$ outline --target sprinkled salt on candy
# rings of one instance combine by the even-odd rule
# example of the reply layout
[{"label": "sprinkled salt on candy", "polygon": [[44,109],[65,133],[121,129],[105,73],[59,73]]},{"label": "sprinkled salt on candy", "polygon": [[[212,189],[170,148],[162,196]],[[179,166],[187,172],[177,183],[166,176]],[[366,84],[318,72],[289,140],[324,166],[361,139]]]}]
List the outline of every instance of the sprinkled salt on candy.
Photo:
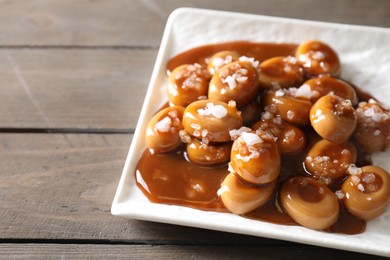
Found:
[{"label": "sprinkled salt on candy", "polygon": [[202,129],[200,128],[202,127],[198,124],[197,124],[194,123],[189,126],[195,129],[198,130]]},{"label": "sprinkled salt on candy", "polygon": [[225,60],[223,58],[217,57],[212,60],[212,65],[216,67],[219,67],[225,64]]},{"label": "sprinkled salt on candy", "polygon": [[300,87],[299,87],[295,93],[295,97],[300,97],[309,99],[314,98],[319,96],[321,94],[316,90],[311,90],[311,88],[308,84],[304,84]]},{"label": "sprinkled salt on candy", "polygon": [[264,120],[268,120],[272,118],[273,116],[270,112],[266,111],[267,112],[263,112],[261,116],[262,119]]},{"label": "sprinkled salt on candy", "polygon": [[200,116],[205,116],[212,115],[217,118],[222,118],[226,116],[228,112],[226,108],[224,106],[220,105],[215,105],[211,102],[209,102],[208,104],[207,102],[206,108],[202,109],[198,109],[197,111]]},{"label": "sprinkled salt on candy", "polygon": [[177,118],[178,117],[178,113],[177,110],[172,110],[168,112],[168,115],[172,118]]},{"label": "sprinkled salt on candy", "polygon": [[228,171],[231,173],[235,173],[235,172],[232,166],[231,165],[230,161],[228,164]]},{"label": "sprinkled salt on candy", "polygon": [[220,91],[220,94],[223,95],[228,91],[224,88],[223,87]]},{"label": "sprinkled salt on candy", "polygon": [[[192,119],[196,119],[194,115],[191,114],[193,113],[187,112],[185,113],[185,117],[187,117]],[[199,111],[198,112],[200,115]]]},{"label": "sprinkled salt on candy", "polygon": [[172,121],[170,117],[168,116],[167,116],[163,118],[163,119],[156,123],[154,127],[157,131],[162,132],[169,132],[169,131],[171,128]]},{"label": "sprinkled salt on candy", "polygon": [[351,164],[348,168],[347,171],[349,174],[354,175],[360,175],[362,173],[362,169],[357,167],[356,166],[355,164]]},{"label": "sprinkled salt on candy", "polygon": [[248,79],[248,77],[241,74],[242,71],[246,73],[244,75],[248,74],[246,69],[239,69],[237,72],[231,75],[227,75],[224,79],[221,75],[221,80],[224,84],[227,83],[230,89],[234,89],[237,87],[237,83],[240,84],[241,84],[247,81]]},{"label": "sprinkled salt on candy", "polygon": [[347,149],[343,149],[341,152],[342,155],[346,155],[350,154],[350,151]]},{"label": "sprinkled salt on candy", "polygon": [[291,120],[294,118],[295,114],[292,110],[288,110],[287,114],[287,118]]},{"label": "sprinkled salt on candy", "polygon": [[250,62],[253,67],[256,68],[259,66],[259,61],[256,60],[252,57],[241,56],[239,59],[239,61]]},{"label": "sprinkled salt on candy", "polygon": [[247,75],[248,71],[248,70],[244,68],[240,68],[242,69],[237,70],[237,73],[243,75]]},{"label": "sprinkled salt on candy", "polygon": [[352,182],[356,185],[358,185],[359,184],[361,180],[360,179],[357,175],[352,175],[351,178]]},{"label": "sprinkled salt on candy", "polygon": [[253,133],[243,132],[241,136],[241,140],[243,140],[246,144],[247,146],[251,146],[255,144],[261,143],[264,141],[258,135]]},{"label": "sprinkled salt on candy", "polygon": [[230,89],[232,89],[236,88],[237,84],[236,80],[234,76],[235,74],[231,75],[228,75],[224,80],[223,78],[221,79],[223,83],[227,83]]},{"label": "sprinkled salt on candy", "polygon": [[375,130],[373,134],[375,135],[373,136],[378,136],[382,133],[381,132],[380,130]]},{"label": "sprinkled salt on candy", "polygon": [[275,93],[275,96],[278,97],[283,97],[285,95],[284,91],[280,89],[281,90],[277,90]]},{"label": "sprinkled salt on candy", "polygon": [[211,112],[212,115],[218,118],[222,118],[226,116],[228,112],[226,108],[224,106],[220,105],[215,105],[217,106],[214,106],[210,108]]},{"label": "sprinkled salt on candy", "polygon": [[364,184],[359,183],[357,186],[358,189],[363,192],[365,191],[365,189],[363,185]]},{"label": "sprinkled salt on candy", "polygon": [[317,60],[320,60],[325,58],[325,56],[323,52],[317,51],[313,53],[312,57]]},{"label": "sprinkled salt on candy", "polygon": [[345,193],[341,190],[337,190],[335,193],[335,194],[338,198],[339,199],[343,199],[345,197]]},{"label": "sprinkled salt on candy", "polygon": [[203,129],[201,133],[202,138],[203,137],[206,137],[208,133],[208,130],[207,129]]},{"label": "sprinkled salt on candy", "polygon": [[230,190],[228,186],[226,185],[221,187],[220,187],[217,192],[217,195],[220,196],[225,192],[229,191]]},{"label": "sprinkled salt on candy", "polygon": [[290,138],[290,137],[294,137],[296,134],[294,130],[290,129],[289,131],[285,132],[285,137]]},{"label": "sprinkled salt on candy", "polygon": [[364,174],[362,177],[363,182],[368,183],[372,183],[374,181],[376,177],[375,178],[375,174],[371,173],[367,173],[369,174]]},{"label": "sprinkled salt on candy", "polygon": [[236,77],[236,81],[241,84],[247,81],[248,79],[248,77],[246,76],[239,76],[241,77]]},{"label": "sprinkled salt on candy", "polygon": [[196,147],[195,143],[191,143],[189,147],[193,149],[197,148]]},{"label": "sprinkled salt on candy", "polygon": [[245,127],[244,126],[238,129],[233,129],[229,131],[229,134],[231,138],[231,140],[235,140],[236,139],[240,136],[242,135],[242,133],[246,132],[250,132],[251,130],[251,128]]},{"label": "sprinkled salt on candy", "polygon": [[196,129],[193,133],[194,136],[196,137],[200,137],[200,132],[197,130]]},{"label": "sprinkled salt on candy", "polygon": [[207,96],[201,95],[203,96],[198,96],[198,100],[206,100],[207,98]]},{"label": "sprinkled salt on candy", "polygon": [[292,56],[288,56],[283,59],[291,64],[297,64],[298,60],[294,57]]},{"label": "sprinkled salt on candy", "polygon": [[312,163],[313,162],[313,158],[311,156],[307,156],[306,159],[306,160],[308,163]]},{"label": "sprinkled salt on candy", "polygon": [[234,100],[230,100],[228,103],[228,106],[231,107],[236,107],[236,102]]},{"label": "sprinkled salt on candy", "polygon": [[315,162],[319,163],[326,162],[330,160],[330,157],[328,156],[317,156],[314,158]]}]

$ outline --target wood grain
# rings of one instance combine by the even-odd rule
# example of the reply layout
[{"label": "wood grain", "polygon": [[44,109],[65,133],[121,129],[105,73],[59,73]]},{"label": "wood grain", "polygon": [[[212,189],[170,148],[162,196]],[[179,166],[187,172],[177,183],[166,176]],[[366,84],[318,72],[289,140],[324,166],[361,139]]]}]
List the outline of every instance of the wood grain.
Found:
[{"label": "wood grain", "polygon": [[30,49],[0,49],[0,111],[0,128],[99,128],[122,129],[135,128],[146,91],[156,55],[157,50],[121,49]]},{"label": "wood grain", "polygon": [[294,247],[288,246],[264,246],[260,247],[256,246],[194,246],[172,245],[109,245],[101,244],[97,245],[83,244],[10,244],[6,243],[0,245],[0,258],[11,259],[27,258],[30,259],[96,259],[106,258],[113,259],[301,259],[299,260],[312,259],[314,255],[318,259],[351,259],[358,260],[362,259],[366,260],[371,259],[386,259],[380,257],[335,250],[305,246]]},{"label": "wood grain", "polygon": [[290,244],[281,241],[250,237],[192,228],[160,224],[114,217],[110,213],[111,204],[116,190],[126,157],[131,139],[131,135],[117,134],[0,134],[0,241],[9,240],[16,241],[20,239],[43,240],[83,240],[96,242],[101,241],[110,241],[136,243],[161,244],[266,244]]},{"label": "wood grain", "polygon": [[179,0],[136,0],[132,1],[120,0],[107,1],[103,0],[58,0],[54,2],[50,0],[22,0],[16,1],[0,0],[0,46],[130,46],[151,46],[155,47],[159,45],[167,17],[175,9],[182,6],[223,10],[313,20],[386,27],[390,27],[390,2],[386,0],[364,0],[324,1],[296,0],[292,3],[287,0],[262,0],[254,2],[250,0],[233,1],[215,0],[189,0],[184,3]]}]

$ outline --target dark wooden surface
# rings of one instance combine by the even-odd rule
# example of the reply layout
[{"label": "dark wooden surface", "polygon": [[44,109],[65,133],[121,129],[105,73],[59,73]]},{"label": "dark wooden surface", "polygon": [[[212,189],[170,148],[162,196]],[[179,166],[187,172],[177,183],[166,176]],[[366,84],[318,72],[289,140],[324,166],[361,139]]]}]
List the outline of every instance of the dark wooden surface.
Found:
[{"label": "dark wooden surface", "polygon": [[372,259],[377,258],[372,256],[281,241],[171,225],[124,219],[111,216],[110,207],[127,154],[167,18],[170,12],[178,7],[187,6],[324,21],[386,27],[390,27],[390,0],[338,0],[318,1],[300,0],[222,1],[136,0],[132,1],[80,0],[22,0],[16,1],[0,0],[0,258],[71,258],[132,258],[177,259],[230,258],[283,259],[344,258]]}]

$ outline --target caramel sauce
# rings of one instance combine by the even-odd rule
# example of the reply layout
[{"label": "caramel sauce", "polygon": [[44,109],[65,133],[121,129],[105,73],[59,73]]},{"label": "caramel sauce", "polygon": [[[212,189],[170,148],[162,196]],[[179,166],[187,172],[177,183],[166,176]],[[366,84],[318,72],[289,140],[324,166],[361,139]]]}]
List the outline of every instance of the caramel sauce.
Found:
[{"label": "caramel sauce", "polygon": [[244,41],[238,41],[236,42],[230,42],[218,44],[213,44],[194,48],[180,54],[176,56],[168,62],[167,69],[169,71],[171,71],[178,66],[184,64],[188,64],[197,63],[203,65],[205,64],[205,59],[211,57],[215,53],[221,51],[235,51],[242,55],[249,57],[253,57],[257,60],[261,62],[267,59],[278,56],[284,56],[293,55],[297,47],[297,44],[285,44],[263,43],[256,43]]},{"label": "caramel sauce", "polygon": [[[228,172],[227,165],[216,167],[205,167],[189,162],[186,158],[184,145],[179,150],[165,154],[153,153],[146,149],[138,163],[135,173],[137,185],[151,202],[184,206],[207,211],[228,212],[217,194],[221,184]],[[194,63],[205,64],[205,59],[217,52],[225,50],[236,51],[241,55],[245,55],[261,61],[272,57],[293,55],[298,45],[290,44],[253,43],[248,42],[230,42],[199,47],[180,54],[169,61],[166,70],[171,71],[176,67],[183,64]],[[311,146],[321,138],[309,127],[301,129],[305,132],[307,139],[307,145],[300,153],[282,156],[281,171],[279,181],[280,183],[292,176],[309,176],[304,167],[304,159]],[[285,225],[298,225],[280,208],[278,200],[278,187],[266,204],[242,216],[247,218]],[[364,232],[367,223],[352,215],[346,211],[342,203],[340,203],[340,215],[338,221],[332,226],[326,229],[326,232],[350,234],[356,234]],[[313,191],[309,190],[301,193],[301,196],[309,201],[313,199]],[[360,166],[367,163],[365,154],[359,151],[358,160]],[[330,188],[335,191],[340,189],[341,181]],[[369,96],[364,94],[363,100],[367,100]],[[364,93],[357,91],[358,94]]]}]

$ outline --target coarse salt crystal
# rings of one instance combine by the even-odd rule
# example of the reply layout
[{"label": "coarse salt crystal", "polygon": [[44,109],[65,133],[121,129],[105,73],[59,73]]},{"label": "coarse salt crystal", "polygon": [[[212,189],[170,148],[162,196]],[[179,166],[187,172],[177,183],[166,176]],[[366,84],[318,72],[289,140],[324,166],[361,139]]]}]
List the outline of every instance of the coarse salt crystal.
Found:
[{"label": "coarse salt crystal", "polygon": [[352,182],[356,185],[360,183],[360,178],[356,175],[352,175],[351,178]]},{"label": "coarse salt crystal", "polygon": [[248,79],[248,77],[246,76],[239,76],[241,77],[236,77],[236,81],[241,84],[247,81]]},{"label": "coarse salt crystal", "polygon": [[250,132],[251,130],[251,128],[246,127],[242,127],[238,129],[233,129],[229,131],[229,134],[232,140],[234,140],[238,138],[242,133],[246,132]]},{"label": "coarse salt crystal", "polygon": [[230,162],[228,164],[228,171],[231,173],[235,173],[235,172]]},{"label": "coarse salt crystal", "polygon": [[217,194],[219,196],[220,196],[225,192],[229,191],[229,187],[225,185],[226,186],[222,186],[218,189]]},{"label": "coarse salt crystal", "polygon": [[379,136],[381,133],[381,131],[377,129],[378,130],[375,130],[373,134],[375,135],[373,136]]},{"label": "coarse salt crystal", "polygon": [[337,190],[335,193],[335,194],[338,198],[339,199],[343,199],[345,197],[345,193],[341,190]]},{"label": "coarse salt crystal", "polygon": [[[184,116],[192,119],[196,119],[194,115],[192,113],[188,112],[186,112]],[[198,114],[200,114],[199,111],[198,109]]]},{"label": "coarse salt crystal", "polygon": [[214,59],[213,57],[212,64],[214,67],[222,67],[220,66],[224,65],[225,61],[224,59],[219,57],[215,57]]},{"label": "coarse salt crystal", "polygon": [[291,138],[295,136],[296,134],[294,130],[291,129],[286,132],[285,133],[285,137],[287,138]]},{"label": "coarse salt crystal", "polygon": [[275,92],[275,96],[278,97],[283,97],[285,94],[283,90],[278,90]]},{"label": "coarse salt crystal", "polygon": [[366,183],[370,183],[374,181],[376,177],[375,178],[375,174],[371,173],[367,173],[369,174],[364,174],[362,177],[362,181]]},{"label": "coarse salt crystal", "polygon": [[190,143],[192,140],[191,136],[183,129],[184,130],[180,130],[179,133],[179,135],[181,139],[182,142],[185,143]]},{"label": "coarse salt crystal", "polygon": [[239,59],[239,61],[250,62],[253,67],[256,68],[258,67],[259,63],[260,62],[256,60],[252,57],[241,56]]},{"label": "coarse salt crystal", "polygon": [[356,166],[355,164],[351,164],[348,168],[347,171],[349,174],[354,175],[360,175],[362,173],[362,169],[357,167]]},{"label": "coarse salt crystal", "polygon": [[365,190],[364,186],[362,185],[364,184],[359,183],[357,187],[360,191],[364,192]]},{"label": "coarse salt crystal", "polygon": [[313,53],[312,56],[314,59],[318,60],[323,59],[325,58],[325,54],[323,52],[317,51]]},{"label": "coarse salt crystal", "polygon": [[198,124],[192,123],[194,124],[190,124],[190,127],[195,128],[193,129],[200,130],[201,128],[202,127]]},{"label": "coarse salt crystal", "polygon": [[221,79],[223,83],[227,83],[230,89],[232,89],[236,88],[237,84],[236,79],[234,76],[235,75],[234,73],[232,77],[232,75],[228,75],[225,79]]},{"label": "coarse salt crystal", "polygon": [[[300,87],[299,87],[295,93],[295,97],[300,97],[310,99],[316,95],[318,93],[319,95],[318,91],[317,91],[312,91],[310,86],[308,84],[304,84]],[[314,92],[318,92],[316,93]]]},{"label": "coarse salt crystal", "polygon": [[253,133],[243,132],[241,136],[242,140],[246,143],[247,146],[251,146],[255,144],[261,143],[264,141],[258,135]]},{"label": "coarse salt crystal", "polygon": [[294,119],[295,115],[295,114],[292,110],[288,110],[287,114],[287,118],[291,120]]},{"label": "coarse salt crystal", "polygon": [[171,127],[172,121],[170,117],[168,115],[161,120],[156,123],[154,127],[157,131],[162,132],[169,132],[169,131]]},{"label": "coarse salt crystal", "polygon": [[267,112],[263,112],[261,117],[262,117],[263,120],[268,120],[272,118],[272,114],[270,112],[266,111]]},{"label": "coarse salt crystal", "polygon": [[217,106],[214,106],[210,108],[209,108],[211,112],[212,115],[218,118],[222,118],[226,116],[228,112],[226,108],[224,106],[220,105],[215,105]]},{"label": "coarse salt crystal", "polygon": [[247,75],[248,71],[248,70],[244,68],[240,68],[242,69],[237,70],[237,73],[243,75]]}]

